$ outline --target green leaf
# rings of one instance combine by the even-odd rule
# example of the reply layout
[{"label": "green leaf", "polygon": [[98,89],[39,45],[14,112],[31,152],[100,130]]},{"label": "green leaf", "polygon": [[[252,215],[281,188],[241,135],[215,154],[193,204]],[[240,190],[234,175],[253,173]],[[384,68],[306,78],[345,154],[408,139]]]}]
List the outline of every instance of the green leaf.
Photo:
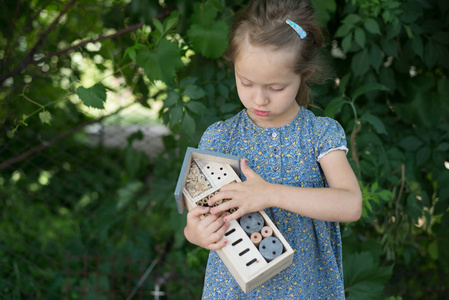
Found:
[{"label": "green leaf", "polygon": [[326,107],[325,112],[327,117],[334,118],[336,114],[340,112],[345,103],[347,103],[347,102],[346,98],[342,97],[339,97],[332,99]]},{"label": "green leaf", "polygon": [[335,37],[344,37],[355,27],[353,26],[355,25],[346,23],[339,27],[335,35]]},{"label": "green leaf", "polygon": [[194,12],[192,16],[191,20],[193,24],[197,24],[203,26],[211,26],[217,15],[218,11],[216,4],[218,4],[214,1],[209,0],[204,3],[195,3],[194,8]]},{"label": "green leaf", "polygon": [[449,150],[449,144],[448,142],[444,142],[440,144],[439,144],[435,150],[436,151],[441,151],[445,152]]},{"label": "green leaf", "polygon": [[342,51],[345,53],[347,53],[351,47],[352,45],[352,41],[353,33],[351,32],[343,38],[341,46],[342,46]]},{"label": "green leaf", "polygon": [[225,104],[220,107],[220,111],[223,113],[228,113],[232,112],[238,108],[239,108],[239,105],[235,103],[227,103]]},{"label": "green leaf", "polygon": [[410,41],[412,41],[413,49],[415,54],[419,56],[421,58],[423,58],[424,49],[423,44],[422,38],[420,36],[416,36]]},{"label": "green leaf", "polygon": [[416,157],[417,165],[422,165],[428,161],[431,155],[431,149],[430,147],[426,145],[418,150],[416,154]]},{"label": "green leaf", "polygon": [[354,36],[355,40],[358,45],[363,48],[365,47],[366,38],[365,33],[360,27],[358,27],[355,29]]},{"label": "green leaf", "polygon": [[369,113],[365,113],[361,118],[361,121],[364,121],[372,125],[378,134],[388,134],[385,127],[384,123],[377,117]]},{"label": "green leaf", "polygon": [[351,68],[355,76],[361,76],[365,74],[369,69],[370,64],[369,61],[369,55],[367,49],[364,49],[364,50],[354,55],[351,62]]},{"label": "green leaf", "polygon": [[344,95],[346,93],[346,89],[348,85],[349,81],[351,77],[351,73],[349,71],[346,75],[341,78],[339,85],[339,89],[340,93]]},{"label": "green leaf", "polygon": [[425,46],[424,51],[424,57],[423,57],[425,64],[426,62],[427,67],[432,68],[436,63],[438,59],[438,54],[437,49],[433,43],[434,42],[428,41]]},{"label": "green leaf", "polygon": [[51,113],[46,110],[43,110],[43,111],[39,113],[39,117],[42,124],[51,124],[52,117]]},{"label": "green leaf", "polygon": [[116,209],[119,210],[126,206],[129,203],[133,200],[136,194],[140,191],[143,186],[142,182],[135,180],[136,181],[131,181],[129,182],[124,186],[117,190],[117,202]]},{"label": "green leaf", "polygon": [[438,43],[442,44],[443,45],[449,45],[449,32],[439,31],[437,32],[431,36],[432,39]]},{"label": "green leaf", "polygon": [[228,26],[224,21],[220,21],[212,25],[207,27],[197,24],[193,24],[187,32],[187,35],[192,44],[194,50],[200,53],[207,58],[217,58],[221,56],[227,48],[228,44],[227,40]]},{"label": "green leaf", "polygon": [[418,137],[414,136],[409,136],[404,138],[398,142],[398,146],[399,146],[405,150],[415,152],[423,143]]},{"label": "green leaf", "polygon": [[167,93],[167,97],[164,101],[164,106],[166,107],[175,106],[173,105],[177,104],[178,100],[180,97],[179,93],[175,91],[171,91]]},{"label": "green leaf", "polygon": [[314,8],[317,13],[317,18],[320,24],[325,28],[327,24],[333,14],[336,10],[336,5],[335,0],[314,0],[312,3]]},{"label": "green leaf", "polygon": [[200,87],[196,85],[188,85],[182,93],[192,99],[198,99],[204,97],[206,94],[206,92]]},{"label": "green leaf", "polygon": [[372,44],[371,48],[370,49],[370,62],[372,67],[378,72],[383,61],[382,51],[381,50],[376,44]]},{"label": "green leaf", "polygon": [[387,30],[386,39],[390,39],[394,38],[400,34],[402,28],[400,22],[395,22],[397,23],[393,23],[389,24],[386,30]]},{"label": "green leaf", "polygon": [[430,258],[434,260],[438,260],[438,240],[433,240],[429,245],[427,249],[429,254]]},{"label": "green leaf", "polygon": [[367,18],[364,22],[364,26],[367,30],[369,32],[373,34],[381,34],[380,29],[378,24],[375,20],[371,18]]},{"label": "green leaf", "polygon": [[197,101],[190,101],[186,103],[186,106],[189,110],[198,115],[201,115],[207,111],[207,109],[205,105]]},{"label": "green leaf", "polygon": [[197,77],[193,77],[189,76],[184,78],[180,81],[180,87],[184,89],[186,89],[188,86],[193,85],[195,84],[198,78]]},{"label": "green leaf", "polygon": [[195,121],[193,117],[187,112],[186,112],[181,123],[181,127],[184,132],[189,135],[193,135],[195,133],[196,127]]},{"label": "green leaf", "polygon": [[173,126],[174,125],[180,121],[183,115],[183,107],[178,105],[179,106],[177,106],[170,108],[169,113],[171,121],[171,125]]},{"label": "green leaf", "polygon": [[389,88],[381,84],[377,83],[366,83],[355,90],[352,96],[352,100],[355,101],[358,97],[367,93],[371,91],[377,90],[382,91],[389,91]]},{"label": "green leaf", "polygon": [[392,274],[392,267],[381,267],[376,264],[372,253],[368,252],[362,252],[349,255],[343,260],[344,278],[344,285],[348,292],[348,300],[363,299],[383,299],[383,290],[384,284],[388,281]]},{"label": "green leaf", "polygon": [[159,43],[155,51],[149,51],[147,50],[138,52],[136,61],[138,65],[144,69],[145,73],[150,80],[161,80],[165,82],[169,82],[172,81],[176,74],[177,69],[181,68],[183,64],[181,60],[181,54],[179,49],[177,45],[163,38]]},{"label": "green leaf", "polygon": [[81,86],[76,90],[76,92],[79,97],[85,105],[91,107],[99,109],[103,109],[104,107],[104,101],[105,103],[107,97],[106,90],[102,84],[98,83],[93,86],[87,89]]},{"label": "green leaf", "polygon": [[164,20],[164,28],[165,26],[164,33],[165,33],[169,31],[178,24],[179,18],[179,12],[175,11],[174,10],[166,20]]},{"label": "green leaf", "polygon": [[417,223],[422,214],[422,208],[417,201],[416,197],[417,196],[413,194],[409,194],[407,198],[407,212],[410,217],[412,217],[415,222],[416,223]]},{"label": "green leaf", "polygon": [[391,191],[387,190],[381,190],[378,194],[381,199],[385,201],[391,201],[393,198],[393,193]]},{"label": "green leaf", "polygon": [[343,24],[350,24],[354,25],[361,21],[361,17],[358,15],[354,14],[350,14],[346,16],[342,21]]},{"label": "green leaf", "polygon": [[128,55],[130,59],[134,61],[136,57],[136,49],[134,47],[130,47],[126,49],[124,56]]},{"label": "green leaf", "polygon": [[381,43],[383,49],[388,56],[391,56],[397,58],[398,56],[398,47],[397,42],[395,39],[385,40],[387,39],[382,39]]},{"label": "green leaf", "polygon": [[164,35],[164,29],[162,24],[159,19],[155,18],[153,18],[153,21],[152,19],[154,25],[157,31],[158,30],[162,36],[163,33]]},{"label": "green leaf", "polygon": [[396,88],[396,82],[395,73],[392,67],[383,67],[381,66],[379,73],[379,79],[380,83],[385,85],[386,86],[391,90],[389,91],[394,91]]}]

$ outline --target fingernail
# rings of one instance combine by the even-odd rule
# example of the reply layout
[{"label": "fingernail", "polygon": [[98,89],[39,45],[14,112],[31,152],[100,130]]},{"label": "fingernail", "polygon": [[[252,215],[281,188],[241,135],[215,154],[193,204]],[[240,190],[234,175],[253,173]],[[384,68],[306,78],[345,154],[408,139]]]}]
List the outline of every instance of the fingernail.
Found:
[{"label": "fingernail", "polygon": [[225,240],[224,243],[227,244],[227,240]]},{"label": "fingernail", "polygon": [[227,218],[224,218],[224,221],[227,222]]},{"label": "fingernail", "polygon": [[212,213],[214,213],[214,210],[212,209],[209,211]]}]

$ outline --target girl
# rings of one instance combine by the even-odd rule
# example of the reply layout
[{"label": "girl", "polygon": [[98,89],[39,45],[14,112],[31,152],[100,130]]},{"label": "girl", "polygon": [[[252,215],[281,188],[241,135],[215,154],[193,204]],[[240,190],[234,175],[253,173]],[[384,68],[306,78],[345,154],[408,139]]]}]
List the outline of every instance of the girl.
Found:
[{"label": "girl", "polygon": [[[227,247],[224,235],[228,227],[228,222],[248,213],[265,210],[295,251],[293,264],[285,270],[246,295],[242,291],[214,250],[210,252],[202,299],[344,299],[341,240],[339,222],[351,222],[360,219],[362,198],[358,182],[346,158],[347,151],[345,134],[341,126],[332,119],[314,116],[312,112],[306,109],[310,93],[307,81],[318,67],[317,56],[323,37],[314,17],[313,9],[308,1],[288,0],[256,0],[251,2],[235,22],[230,34],[230,47],[226,56],[234,68],[238,94],[245,109],[229,120],[211,125],[201,139],[199,148],[243,157],[241,167],[245,182],[226,185],[210,201],[210,205],[222,199],[232,199],[214,208],[208,217],[200,219],[210,208],[198,207],[188,212],[185,236],[190,242],[211,250]],[[237,211],[231,214],[223,212],[237,206]]]}]

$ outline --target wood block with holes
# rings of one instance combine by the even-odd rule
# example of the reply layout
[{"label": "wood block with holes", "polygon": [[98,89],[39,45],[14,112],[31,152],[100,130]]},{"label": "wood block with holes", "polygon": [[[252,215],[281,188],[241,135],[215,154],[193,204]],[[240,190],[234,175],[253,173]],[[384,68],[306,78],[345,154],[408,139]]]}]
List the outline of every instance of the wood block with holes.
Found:
[{"label": "wood block with holes", "polygon": [[[268,262],[262,255],[241,226],[238,220],[229,221],[230,226],[224,235],[229,244],[216,252],[223,261],[244,292],[247,293],[260,285],[289,266],[292,262],[294,253],[292,249],[275,225],[264,211],[259,211],[265,222],[264,226],[268,226],[272,229],[273,235],[282,243],[283,253],[276,258]],[[232,182],[241,182],[240,177],[239,157],[221,154],[216,152],[200,150],[188,147],[175,191],[175,197],[179,214],[183,212],[185,206],[189,210],[197,206],[207,206],[207,200],[215,194],[223,186]]]}]

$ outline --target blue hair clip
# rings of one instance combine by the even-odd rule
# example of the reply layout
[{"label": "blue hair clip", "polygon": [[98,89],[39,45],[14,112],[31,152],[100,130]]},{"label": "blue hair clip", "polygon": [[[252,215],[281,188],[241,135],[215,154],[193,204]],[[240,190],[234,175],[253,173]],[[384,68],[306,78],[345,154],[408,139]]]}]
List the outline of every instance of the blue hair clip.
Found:
[{"label": "blue hair clip", "polygon": [[297,24],[289,19],[286,19],[286,23],[294,29],[300,37],[302,39],[304,39],[307,35],[303,28],[301,27]]}]

